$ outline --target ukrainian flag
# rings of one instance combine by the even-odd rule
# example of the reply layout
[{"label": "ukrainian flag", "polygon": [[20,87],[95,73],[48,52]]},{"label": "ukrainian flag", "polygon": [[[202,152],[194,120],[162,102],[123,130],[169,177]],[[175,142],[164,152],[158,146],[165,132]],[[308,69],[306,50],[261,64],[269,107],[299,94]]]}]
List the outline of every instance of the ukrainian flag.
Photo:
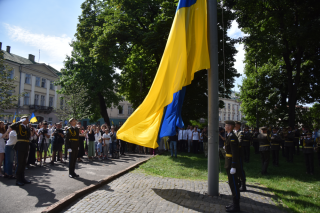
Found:
[{"label": "ukrainian flag", "polygon": [[34,123],[37,122],[37,119],[35,115],[34,114],[33,112],[29,120],[30,123]]},{"label": "ukrainian flag", "polygon": [[207,34],[207,7],[206,0],[180,0],[178,4],[172,27],[169,36],[163,56],[153,83],[148,94],[143,102],[127,120],[117,132],[117,138],[132,143],[146,147],[154,148],[158,147],[157,138],[159,137],[169,136],[175,134],[176,126],[183,127],[183,123],[181,117],[181,109],[185,92],[185,87],[190,84],[194,77],[194,73],[201,70],[210,68]]},{"label": "ukrainian flag", "polygon": [[15,112],[13,120],[13,123],[17,122],[16,121],[16,112]]}]

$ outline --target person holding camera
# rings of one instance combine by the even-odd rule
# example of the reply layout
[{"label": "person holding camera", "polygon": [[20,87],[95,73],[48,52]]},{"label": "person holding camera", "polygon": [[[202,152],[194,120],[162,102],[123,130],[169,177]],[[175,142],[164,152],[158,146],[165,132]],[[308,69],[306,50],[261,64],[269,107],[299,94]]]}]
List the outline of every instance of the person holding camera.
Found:
[{"label": "person holding camera", "polygon": [[31,126],[30,129],[31,136],[30,139],[30,148],[28,160],[27,164],[29,167],[30,163],[32,165],[36,165],[36,156],[35,158],[37,148],[38,146],[38,142],[37,140],[38,136],[36,131],[34,127]]},{"label": "person holding camera", "polygon": [[66,134],[66,144],[68,148],[69,156],[69,177],[72,178],[78,177],[80,176],[75,173],[75,165],[77,160],[79,145],[79,128],[75,126],[77,122],[76,119],[72,118],[69,121],[71,127],[68,128]]},{"label": "person holding camera", "polygon": [[54,165],[54,161],[56,158],[57,151],[60,156],[61,163],[65,163],[64,162],[62,159],[62,147],[64,143],[64,135],[62,127],[60,123],[56,123],[56,128],[55,128],[53,133],[52,134],[52,152],[53,150],[52,157],[52,161],[49,163],[52,165]]},{"label": "person holding camera", "polygon": [[[49,142],[50,134],[48,132],[48,124],[45,120],[42,124],[42,128],[38,130],[39,139],[38,144],[40,155],[40,160],[39,164],[41,168],[42,165],[46,165],[46,161],[47,153],[49,146]],[[42,164],[42,154],[44,151],[44,161]]]}]

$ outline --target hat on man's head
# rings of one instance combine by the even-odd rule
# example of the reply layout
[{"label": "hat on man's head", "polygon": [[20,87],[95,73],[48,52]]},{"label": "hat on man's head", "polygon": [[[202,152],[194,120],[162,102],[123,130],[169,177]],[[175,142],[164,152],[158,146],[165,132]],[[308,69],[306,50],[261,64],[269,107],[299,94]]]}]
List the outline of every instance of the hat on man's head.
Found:
[{"label": "hat on man's head", "polygon": [[42,125],[47,125],[49,124],[45,121],[43,121]]},{"label": "hat on man's head", "polygon": [[269,128],[265,127],[262,127],[259,129],[263,130],[267,130]]},{"label": "hat on man's head", "polygon": [[312,135],[312,132],[308,132],[305,134],[309,135]]},{"label": "hat on man's head", "polygon": [[242,123],[238,121],[235,121],[235,124],[237,124],[241,125]]},{"label": "hat on man's head", "polygon": [[245,126],[244,129],[249,129],[249,127],[247,126]]},{"label": "hat on man's head", "polygon": [[61,125],[61,123],[59,122],[57,123],[54,124],[56,125]]},{"label": "hat on man's head", "polygon": [[69,122],[70,124],[73,120],[77,120],[75,118],[71,118],[70,120],[69,118]]},{"label": "hat on man's head", "polygon": [[112,124],[111,129],[114,128],[115,128]]},{"label": "hat on man's head", "polygon": [[290,126],[285,127],[288,129],[292,127]]},{"label": "hat on man's head", "polygon": [[25,119],[29,117],[28,116],[22,116],[21,119]]},{"label": "hat on man's head", "polygon": [[235,122],[231,120],[227,120],[223,123],[231,125],[233,125],[234,127],[235,123]]}]

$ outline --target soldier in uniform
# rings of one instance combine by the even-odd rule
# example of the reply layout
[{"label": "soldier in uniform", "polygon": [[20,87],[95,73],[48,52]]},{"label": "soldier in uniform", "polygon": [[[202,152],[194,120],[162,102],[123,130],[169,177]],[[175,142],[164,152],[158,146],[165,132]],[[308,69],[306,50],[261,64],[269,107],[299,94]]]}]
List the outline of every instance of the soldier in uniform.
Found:
[{"label": "soldier in uniform", "polygon": [[295,125],[295,129],[294,131],[295,135],[294,142],[294,146],[298,147],[295,149],[294,148],[294,153],[298,155],[300,154],[300,149],[299,145],[300,137],[300,130],[298,129],[298,125]]},{"label": "soldier in uniform", "polygon": [[27,116],[22,116],[20,121],[15,123],[10,126],[11,129],[16,131],[17,135],[17,142],[15,146],[16,153],[17,159],[16,178],[16,185],[21,186],[25,184],[29,184],[32,182],[30,181],[25,179],[25,174],[26,160],[28,156],[28,153],[30,144],[30,137],[31,135],[29,126],[28,128],[29,120]]},{"label": "soldier in uniform", "polygon": [[310,132],[307,133],[307,138],[303,140],[303,151],[305,159],[306,169],[307,169],[306,174],[310,174],[313,175],[314,173],[314,140],[312,137],[312,133]]},{"label": "soldier in uniform", "polygon": [[259,132],[258,128],[254,128],[254,131],[252,135],[252,141],[255,152],[255,154],[259,154],[259,145],[257,137],[258,137],[259,133]]},{"label": "soldier in uniform", "polygon": [[236,121],[235,124],[234,132],[237,137],[238,137],[239,144],[239,148],[240,156],[239,154],[240,170],[239,174],[240,176],[241,184],[240,191],[246,191],[246,177],[245,172],[243,168],[243,156],[242,147],[243,133],[240,129],[241,125],[241,122]]},{"label": "soldier in uniform", "polygon": [[270,135],[271,143],[271,149],[273,161],[273,165],[275,166],[279,166],[279,156],[280,144],[282,140],[278,132],[278,128],[276,126],[274,129],[273,127],[273,131]]},{"label": "soldier in uniform", "polygon": [[79,128],[77,127],[76,126],[77,121],[73,118],[72,117],[69,121],[71,127],[68,128],[66,134],[66,144],[68,148],[69,156],[69,177],[72,178],[78,177],[80,176],[75,173],[75,166],[78,154],[79,140]]},{"label": "soldier in uniform", "polygon": [[225,121],[226,137],[225,147],[226,153],[225,164],[225,168],[228,176],[228,180],[229,186],[231,190],[233,199],[233,203],[230,205],[226,206],[226,211],[229,212],[239,212],[240,210],[240,202],[239,204],[240,199],[239,180],[238,174],[239,172],[239,157],[240,155],[238,138],[233,131],[234,125],[235,127],[235,122],[233,121]]},{"label": "soldier in uniform", "polygon": [[265,127],[263,127],[261,128],[262,132],[258,137],[259,145],[259,150],[261,154],[262,165],[262,169],[261,174],[263,175],[267,174],[267,170],[269,162],[270,156],[270,145],[269,138],[267,132],[267,128]]},{"label": "soldier in uniform", "polygon": [[285,141],[285,143],[284,143],[286,154],[287,162],[293,162],[293,155],[294,145],[294,141],[295,133],[293,132],[291,127],[289,126],[287,127],[288,131],[285,135],[284,133]]},{"label": "soldier in uniform", "polygon": [[285,136],[283,135],[287,134],[287,128],[285,127],[283,127],[280,133],[280,135],[282,139],[281,144],[282,156],[285,157],[286,157],[285,152],[285,145],[284,147],[285,141]]},{"label": "soldier in uniform", "polygon": [[244,129],[244,132],[241,134],[243,134],[242,139],[242,146],[244,161],[245,162],[249,163],[250,159],[250,143],[252,139],[251,133],[249,132],[249,128],[247,125]]}]

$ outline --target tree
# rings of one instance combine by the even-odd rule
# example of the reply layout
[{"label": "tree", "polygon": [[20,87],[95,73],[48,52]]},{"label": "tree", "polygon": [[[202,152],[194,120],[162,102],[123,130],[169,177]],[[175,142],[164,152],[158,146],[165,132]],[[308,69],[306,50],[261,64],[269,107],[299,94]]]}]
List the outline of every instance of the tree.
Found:
[{"label": "tree", "polygon": [[[246,91],[249,96],[260,91],[252,88],[252,83],[254,75],[266,75],[264,76],[255,76],[259,79],[264,77],[269,86],[259,82],[259,87],[264,88],[269,91],[263,95],[257,96],[256,101],[261,104],[270,103],[268,109],[281,111],[290,126],[295,125],[296,111],[295,109],[297,104],[311,103],[319,100],[320,96],[318,92],[319,86],[320,73],[318,72],[319,62],[318,58],[320,51],[319,41],[317,37],[320,31],[320,15],[318,11],[320,7],[320,2],[316,0],[282,0],[278,1],[270,0],[259,1],[251,0],[225,0],[226,5],[234,10],[240,27],[247,35],[243,40],[246,52],[246,63],[249,64],[246,73],[248,82],[242,86],[242,91]],[[255,74],[248,68],[256,63],[262,68],[270,66],[276,66],[269,72],[274,72],[273,76],[269,76],[268,72],[259,72]],[[252,114],[246,114],[247,117],[254,116],[252,111],[246,106],[254,103],[245,103],[242,107],[244,111]],[[270,101],[269,97],[278,99],[278,101]],[[277,80],[272,85],[268,82],[273,80]],[[246,98],[242,97],[243,103]]]},{"label": "tree", "polygon": [[12,78],[12,68],[8,66],[5,62],[2,51],[0,51],[0,112],[3,112],[4,110],[11,109],[17,106],[16,102],[17,104],[18,99],[24,95],[24,93],[19,95],[13,95],[12,93],[16,86],[14,85],[15,78]]},{"label": "tree", "polygon": [[[136,108],[140,105],[148,93],[151,86],[161,60],[176,11],[178,1],[151,0],[129,0],[101,1],[98,3],[92,0],[87,0],[84,4],[89,12],[97,15],[97,20],[94,24],[94,27],[90,28],[92,34],[87,33],[89,29],[82,27],[78,33],[79,39],[89,42],[93,42],[95,48],[90,48],[90,54],[95,57],[97,61],[108,63],[112,61],[113,65],[122,71],[119,83],[119,92]],[[223,8],[224,25],[222,25],[222,9],[219,4],[218,12],[219,32],[219,86],[220,96],[229,97],[234,82],[234,78],[239,76],[233,66],[235,61],[234,56],[237,52],[234,46],[236,41],[227,36],[227,29],[231,27],[231,22],[234,18],[233,11]],[[188,86],[182,112],[183,119],[186,121],[198,119],[202,117],[207,117],[207,71],[199,71],[196,75],[191,85]],[[224,64],[225,70],[226,88],[224,88]],[[225,64],[223,54],[223,42],[224,46]]]}]

